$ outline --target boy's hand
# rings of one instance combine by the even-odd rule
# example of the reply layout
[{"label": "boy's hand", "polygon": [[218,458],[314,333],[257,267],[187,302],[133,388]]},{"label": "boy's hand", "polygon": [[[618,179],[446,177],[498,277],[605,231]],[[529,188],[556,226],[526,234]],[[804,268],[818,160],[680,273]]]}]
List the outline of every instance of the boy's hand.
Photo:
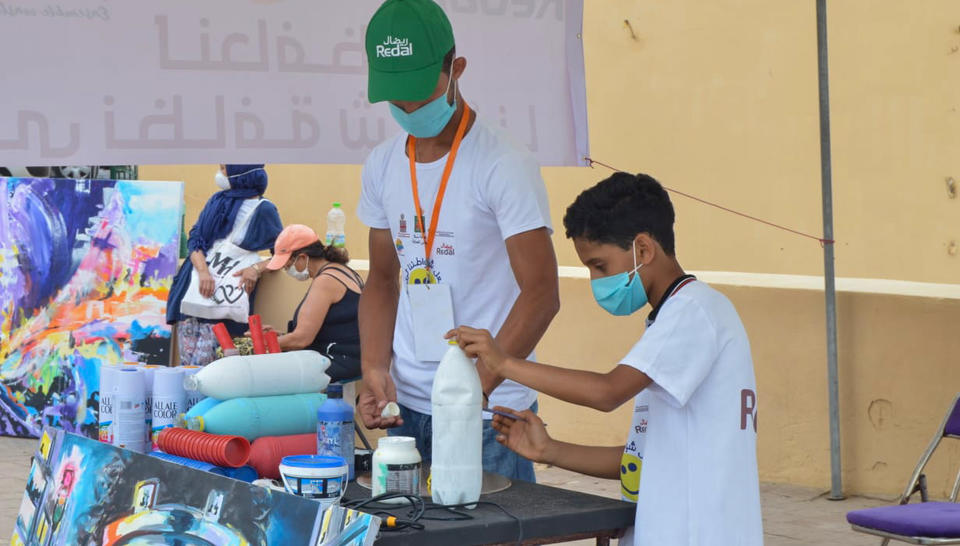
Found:
[{"label": "boy's hand", "polygon": [[472,358],[477,358],[479,363],[483,366],[488,373],[498,377],[502,377],[502,370],[508,357],[496,343],[489,331],[476,329],[465,326],[461,326],[445,334],[447,339],[456,337],[460,347]]},{"label": "boy's hand", "polygon": [[493,409],[517,415],[517,420],[495,414],[492,421],[493,428],[498,431],[497,441],[523,457],[535,462],[548,462],[548,453],[553,440],[549,436],[542,421],[536,414],[529,410],[520,412],[504,407],[497,407]]}]

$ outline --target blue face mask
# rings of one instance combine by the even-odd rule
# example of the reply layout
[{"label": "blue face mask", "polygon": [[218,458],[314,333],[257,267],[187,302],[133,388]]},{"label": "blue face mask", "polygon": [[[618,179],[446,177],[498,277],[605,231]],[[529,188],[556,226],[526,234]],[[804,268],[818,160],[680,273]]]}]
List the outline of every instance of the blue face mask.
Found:
[{"label": "blue face mask", "polygon": [[634,270],[592,280],[591,287],[596,301],[603,309],[616,316],[623,316],[630,315],[644,306],[648,301],[647,295],[640,278],[639,271],[643,264],[637,265],[636,252],[634,247]]},{"label": "blue face mask", "polygon": [[410,113],[406,112],[392,103],[389,104],[391,114],[404,131],[417,138],[432,138],[437,136],[449,122],[456,110],[456,95],[453,104],[447,102],[452,80],[452,62],[451,65],[447,91],[441,96]]}]

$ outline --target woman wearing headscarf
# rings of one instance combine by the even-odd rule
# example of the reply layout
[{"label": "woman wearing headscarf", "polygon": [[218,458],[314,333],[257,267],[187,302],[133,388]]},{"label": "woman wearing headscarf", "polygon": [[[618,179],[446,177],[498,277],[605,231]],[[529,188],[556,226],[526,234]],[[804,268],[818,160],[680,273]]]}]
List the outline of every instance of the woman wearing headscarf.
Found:
[{"label": "woman wearing headscarf", "polygon": [[[207,320],[180,313],[181,303],[190,286],[193,270],[196,269],[199,292],[203,297],[210,298],[216,286],[207,266],[207,253],[215,243],[228,237],[242,249],[255,252],[272,248],[283,227],[277,208],[272,202],[263,198],[269,180],[262,164],[244,165],[221,165],[215,176],[216,185],[221,189],[209,199],[189,233],[188,243],[189,259],[184,261],[174,280],[168,300],[167,324],[177,324],[177,339],[181,365],[205,365],[214,360],[217,343],[212,327],[219,322],[224,322],[232,336],[241,336],[248,326],[229,320]],[[247,226],[242,238],[233,233],[235,225],[243,226],[245,222]],[[252,310],[254,293],[249,296]]]}]

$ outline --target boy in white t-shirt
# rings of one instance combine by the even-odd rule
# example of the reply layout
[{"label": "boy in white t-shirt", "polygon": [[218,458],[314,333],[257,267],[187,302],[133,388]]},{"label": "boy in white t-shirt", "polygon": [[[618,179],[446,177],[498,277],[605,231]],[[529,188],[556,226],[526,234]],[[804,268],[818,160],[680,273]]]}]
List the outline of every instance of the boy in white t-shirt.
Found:
[{"label": "boy in white t-shirt", "polygon": [[756,422],[757,400],[752,360],[747,335],[735,309],[726,297],[690,275],[686,275],[674,255],[673,207],[664,188],[650,176],[618,173],[582,193],[568,209],[563,222],[582,262],[590,269],[592,290],[599,305],[614,315],[630,315],[649,303],[652,308],[645,333],[615,368],[605,373],[562,368],[525,361],[505,354],[487,332],[463,326],[450,333],[485,370],[565,401],[609,412],[635,398],[634,418],[627,445],[614,447],[583,446],[550,439],[540,419],[532,412],[499,408],[519,416],[516,420],[499,416],[494,419],[500,442],[527,458],[598,477],[621,479],[621,495],[638,503],[633,537],[621,542],[642,545],[685,545],[750,546],[763,544],[756,456]]}]

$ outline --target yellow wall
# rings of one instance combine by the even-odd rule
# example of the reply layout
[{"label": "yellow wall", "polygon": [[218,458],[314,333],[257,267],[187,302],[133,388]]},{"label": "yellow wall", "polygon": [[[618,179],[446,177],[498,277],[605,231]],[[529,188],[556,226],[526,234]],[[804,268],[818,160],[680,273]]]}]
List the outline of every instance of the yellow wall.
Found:
[{"label": "yellow wall", "polygon": [[[816,235],[821,229],[816,46],[814,3],[749,0],[586,3],[584,31],[592,156],[624,169],[651,173],[666,185]],[[949,243],[960,242],[960,199],[949,199],[944,180],[952,176],[960,183],[960,31],[960,4],[954,0],[832,2],[828,11],[838,276],[957,284],[960,262]],[[960,384],[956,325],[960,300],[844,292],[838,299],[844,477],[847,492],[897,493]],[[719,286],[738,307],[752,341],[760,398],[760,468],[762,479],[828,487],[829,477],[823,297],[818,291]],[[803,275],[822,273],[820,245],[676,196],[678,258],[690,270]],[[616,361],[642,332],[642,320],[609,318],[592,303],[585,279],[564,278],[561,284],[563,309],[538,349],[542,359],[601,371]],[[304,223],[322,230],[324,214],[335,199],[352,213],[359,193],[359,166],[271,166],[268,196],[278,204],[285,223]],[[543,413],[554,433],[567,439],[607,443],[622,441],[629,417],[626,407],[609,416],[543,399]],[[544,168],[556,232],[554,239],[561,266],[580,265],[560,226],[564,210],[577,193],[608,174],[604,169]],[[214,188],[214,165],[142,167],[140,178],[187,181],[188,227]],[[260,304],[267,322],[282,325],[303,288],[279,276],[266,282]],[[960,450],[951,445],[931,472],[931,490],[941,495],[947,488],[946,465],[960,466]],[[348,214],[348,245],[354,258],[366,259],[364,229],[353,214]],[[623,19],[629,19],[638,39],[632,39]],[[469,73],[462,85],[469,101]]]}]

